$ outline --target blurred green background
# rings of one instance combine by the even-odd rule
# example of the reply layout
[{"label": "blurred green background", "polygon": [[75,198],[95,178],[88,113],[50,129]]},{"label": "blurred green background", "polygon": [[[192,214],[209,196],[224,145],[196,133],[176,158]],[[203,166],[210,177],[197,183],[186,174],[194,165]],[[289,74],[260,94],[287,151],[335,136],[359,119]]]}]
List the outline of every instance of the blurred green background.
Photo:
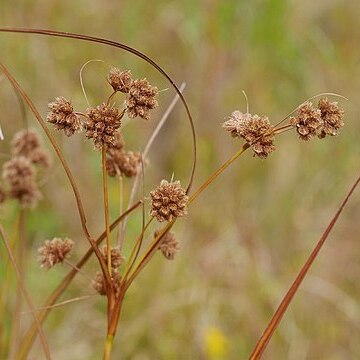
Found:
[{"label": "blurred green background", "polygon": [[[339,102],[346,111],[346,125],[339,137],[301,143],[292,131],[276,138],[277,150],[265,161],[253,158],[249,151],[227,170],[192,206],[186,219],[177,222],[175,229],[182,248],[174,261],[166,261],[159,253],[127,294],[114,350],[115,359],[246,359],[274,311],[359,171],[359,138],[360,128],[358,102],[360,87],[360,2],[340,0],[302,1],[269,0],[239,1],[164,1],[56,0],[45,2],[26,0],[19,2],[0,0],[0,26],[36,27],[76,32],[117,40],[141,50],[162,66],[178,84],[186,82],[185,96],[194,116],[198,139],[198,161],[194,189],[239,148],[240,143],[230,138],[221,128],[224,118],[235,109],[246,111],[243,89],[249,98],[250,112],[268,116],[275,124],[306,98],[321,92],[337,92],[350,100]],[[359,359],[360,353],[359,226],[360,194],[356,192],[288,311],[264,355],[263,359]],[[87,108],[79,82],[79,70],[87,60],[98,59],[105,61],[91,63],[84,70],[84,82],[91,104],[100,103],[110,93],[105,78],[110,65],[131,69],[135,77],[145,77],[162,90],[158,97],[160,105],[149,122],[134,119],[123,128],[128,149],[141,150],[174,95],[168,83],[146,63],[122,51],[84,42],[31,35],[0,33],[1,59],[28,93],[42,114],[46,115],[48,102],[60,95],[70,98],[79,110]],[[56,236],[68,236],[76,241],[76,250],[71,260],[75,262],[87,250],[70,188],[60,164],[56,162],[43,184],[44,199],[37,209],[27,214],[28,260],[25,280],[38,307],[68,270],[65,265],[48,271],[39,270],[36,250],[44,240]],[[104,297],[95,296],[54,310],[44,325],[54,359],[97,359],[101,357],[106,325]],[[191,165],[191,137],[184,109],[178,104],[162,130],[150,154],[145,180],[146,194],[163,178],[170,179],[173,174],[186,185]],[[80,186],[90,229],[95,236],[103,230],[100,156],[81,134],[69,139],[56,134]],[[23,126],[20,108],[11,86],[3,78],[0,84],[0,122],[6,139],[0,145],[1,154],[8,153],[11,136]],[[88,280],[79,275],[61,300],[93,293]],[[1,208],[0,217],[10,235],[15,232],[17,208],[11,203]],[[131,244],[137,236],[141,219],[139,213],[131,220],[126,241]],[[111,179],[111,206],[113,219],[118,212],[118,183]],[[15,298],[14,288],[7,293],[8,315],[1,320],[7,332],[11,321],[10,310]],[[6,252],[0,246],[0,282],[5,278]],[[29,359],[42,359],[41,346],[36,343]],[[93,260],[83,269],[92,278],[97,268]],[[26,119],[36,128],[35,120],[29,111]],[[23,315],[24,329],[31,317]],[[132,184],[127,179],[125,189]]]}]

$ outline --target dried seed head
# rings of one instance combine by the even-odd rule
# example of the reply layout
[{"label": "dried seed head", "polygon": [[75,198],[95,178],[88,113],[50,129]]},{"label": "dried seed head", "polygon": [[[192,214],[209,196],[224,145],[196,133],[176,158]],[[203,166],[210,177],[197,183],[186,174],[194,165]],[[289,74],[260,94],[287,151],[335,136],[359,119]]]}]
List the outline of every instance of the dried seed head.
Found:
[{"label": "dried seed head", "polygon": [[46,168],[48,168],[51,166],[52,162],[51,156],[50,156],[48,152],[41,148],[37,148],[39,149],[36,149],[31,153],[29,158],[33,164]]},{"label": "dried seed head", "polygon": [[185,190],[181,186],[180,181],[171,182],[170,184],[167,180],[162,180],[159,186],[155,190],[150,192],[150,194],[152,199],[150,215],[156,217],[159,222],[168,221],[172,221],[173,218],[181,217],[187,215],[187,207],[188,197]]},{"label": "dried seed head", "polygon": [[157,95],[158,91],[157,87],[150,85],[146,79],[142,79],[140,80],[136,80],[132,82],[126,102],[127,113],[130,118],[134,118],[138,116],[146,120],[150,120],[150,111],[159,105],[155,97]]},{"label": "dried seed head", "polygon": [[38,189],[35,182],[35,171],[29,159],[23,156],[19,156],[13,158],[7,162],[3,166],[3,171],[2,175],[4,180],[8,183],[10,187],[9,194],[10,198],[18,200],[22,208],[32,208],[36,206],[38,202],[41,198],[41,194]]},{"label": "dried seed head", "polygon": [[[159,249],[162,253],[167,259],[172,260],[174,259],[176,253],[179,251],[180,247],[179,243],[176,238],[173,232],[167,232],[164,236],[159,247]],[[155,238],[159,235],[161,231],[157,230],[156,232],[155,230],[154,236]]]},{"label": "dried seed head", "polygon": [[113,177],[118,175],[119,176],[123,175],[127,177],[133,177],[137,175],[142,156],[140,152],[122,151],[115,156],[107,158],[106,166],[107,170],[109,176]]},{"label": "dried seed head", "polygon": [[116,143],[116,139],[117,129],[120,127],[122,114],[119,109],[102,103],[96,107],[88,109],[87,112],[88,120],[85,125],[86,133],[86,138],[92,138],[96,147],[100,148],[103,146],[109,147],[113,147]]},{"label": "dried seed head", "polygon": [[67,258],[68,258],[73,247],[74,243],[71,239],[67,238],[63,240],[60,238],[53,238],[55,239],[45,241],[43,246],[38,249],[40,255],[39,260],[42,268],[48,269],[52,268],[55,264],[61,263]]},{"label": "dried seed head", "polygon": [[[92,281],[92,285],[93,289],[101,295],[103,296],[106,295],[106,286],[104,277],[102,273],[101,272],[97,272],[93,280]],[[120,289],[121,276],[117,271],[113,270],[112,273],[112,278],[113,284],[115,291],[116,294],[118,294]]]},{"label": "dried seed head", "polygon": [[94,290],[98,293],[103,296],[106,295],[106,291],[105,280],[103,275],[101,272],[97,272],[93,280],[92,281],[92,286]]},{"label": "dried seed head", "polygon": [[273,141],[274,135],[273,133],[274,127],[269,121],[268,117],[261,117],[257,115],[244,114],[239,111],[234,111],[226,122],[223,123],[223,127],[230,132],[233,137],[240,137],[250,144],[255,155],[261,158],[266,158],[275,148]]},{"label": "dried seed head", "polygon": [[17,156],[19,157],[14,157],[10,160],[5,163],[4,162],[2,176],[4,180],[8,182],[12,187],[15,186],[34,181],[35,171],[29,159],[23,156]]},{"label": "dried seed head", "polygon": [[11,142],[11,151],[12,155],[17,156],[23,156],[27,157],[35,150],[41,147],[41,143],[40,138],[37,132],[33,129],[25,129],[17,132],[14,136]]},{"label": "dried seed head", "polygon": [[124,93],[128,93],[130,89],[130,87],[132,83],[132,75],[130,70],[122,71],[121,72],[119,68],[114,67],[110,69],[110,71],[108,77],[109,84],[111,85],[114,91],[119,91]]},{"label": "dried seed head", "polygon": [[46,168],[50,167],[51,163],[51,158],[48,152],[42,148],[41,140],[37,132],[33,129],[27,129],[17,132],[14,136],[11,144],[12,148],[11,151],[13,156],[23,156],[29,159],[32,163]]},{"label": "dried seed head", "polygon": [[322,124],[321,113],[319,109],[314,108],[311,102],[306,102],[299,107],[296,117],[290,118],[290,124],[295,127],[300,139],[307,141],[318,133],[318,130]]},{"label": "dried seed head", "polygon": [[[114,269],[118,269],[123,263],[125,259],[123,255],[120,252],[119,248],[115,247],[112,247],[111,250],[111,267]],[[104,258],[106,265],[107,263],[107,247],[105,244],[102,249],[102,254]]]},{"label": "dried seed head", "polygon": [[72,136],[76,132],[78,132],[81,128],[81,121],[79,115],[75,114],[71,102],[63,97],[57,97],[54,102],[49,103],[48,106],[51,110],[47,116],[47,121],[52,124],[53,124],[56,130],[63,130],[66,136]]},{"label": "dried seed head", "polygon": [[334,136],[338,134],[338,130],[344,126],[343,118],[344,114],[344,110],[339,107],[337,102],[329,102],[328,98],[323,98],[319,100],[318,107],[321,112],[321,118],[323,123],[319,133],[319,138],[323,138],[327,135]]},{"label": "dried seed head", "polygon": [[112,146],[108,146],[107,149],[107,154],[110,156],[116,156],[119,152],[123,150],[125,146],[125,143],[122,135],[120,131],[117,131],[114,136],[114,143]]},{"label": "dried seed head", "polygon": [[36,182],[25,182],[18,185],[11,186],[9,193],[10,198],[17,199],[21,207],[25,209],[31,209],[35,207],[42,198],[42,196],[35,183]]},{"label": "dried seed head", "polygon": [[242,124],[247,122],[251,120],[252,116],[251,114],[247,113],[243,113],[237,110],[233,112],[223,124],[222,127],[231,134],[232,137],[240,137],[240,133],[239,133],[241,125]]}]

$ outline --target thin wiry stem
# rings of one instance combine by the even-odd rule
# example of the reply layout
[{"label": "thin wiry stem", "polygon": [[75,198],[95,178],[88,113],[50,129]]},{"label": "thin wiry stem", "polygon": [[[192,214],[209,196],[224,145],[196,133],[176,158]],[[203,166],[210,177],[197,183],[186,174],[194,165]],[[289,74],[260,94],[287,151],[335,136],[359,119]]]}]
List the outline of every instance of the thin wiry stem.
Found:
[{"label": "thin wiry stem", "polygon": [[36,313],[36,310],[28,293],[26,288],[20,271],[14,256],[11,249],[10,245],[4,230],[2,224],[0,224],[0,233],[7,251],[10,260],[14,268],[17,278],[21,292],[31,312],[33,319],[36,324],[36,327],[39,334],[44,354],[47,360],[50,360],[51,358],[49,347],[38,317]]},{"label": "thin wiry stem", "polygon": [[[69,304],[81,301],[86,300],[93,297],[98,295],[97,293],[93,293],[95,294],[86,295],[78,297],[73,298],[59,302],[53,305],[36,309],[39,312],[45,310],[51,310],[57,308],[62,307]],[[24,311],[20,313],[22,314],[20,315],[26,315],[29,313]]]},{"label": "thin wiry stem", "polygon": [[4,65],[0,61],[0,69],[5,75],[18,92],[29,107],[51,143],[64,169],[72,188],[75,197],[80,218],[81,222],[82,228],[86,237],[90,244],[92,246],[100,264],[103,274],[106,280],[110,283],[110,274],[108,273],[106,265],[102,256],[94,241],[90,235],[86,223],[86,218],[84,209],[79,190],[76,183],[73,175],[69,167],[63,154],[54,137],[49,130],[37,109],[31,100]]},{"label": "thin wiry stem", "polygon": [[[103,191],[104,207],[105,217],[106,235],[107,257],[108,272],[111,274],[111,253],[110,232],[109,214],[108,193],[108,184],[107,180],[106,159],[106,149],[104,145],[102,148],[102,162],[103,184]],[[111,284],[108,285],[111,286]]]},{"label": "thin wiry stem", "polygon": [[296,278],[280,304],[261,337],[258,341],[254,349],[249,358],[249,360],[256,360],[260,359],[270,340],[297,291],[324,244],[343,210],[354,191],[360,182],[360,175],[353,185],[327,227],[313,250],[305,263],[299,272]]},{"label": "thin wiry stem", "polygon": [[223,171],[235,161],[240,155],[251,146],[247,143],[245,143],[241,149],[234,155],[229,159],[212,174],[198,189],[197,191],[190,196],[189,200],[189,204],[190,204],[208,187]]},{"label": "thin wiry stem", "polygon": [[[157,236],[150,245],[149,247],[136,266],[134,270],[130,275],[128,279],[125,276],[125,283],[124,287],[126,291],[131,284],[145,266],[150,260],[157,250],[162,240],[167,232],[171,229],[175,222],[176,218],[169,222],[166,226]],[[239,157],[251,146],[246,142],[239,151],[229,159],[214,172],[199,188],[195,193],[190,196],[189,201],[189,205],[214,181],[217,177]]]},{"label": "thin wiry stem", "polygon": [[[12,326],[10,339],[10,343],[9,358],[12,359],[14,358],[19,345],[19,341],[21,326],[20,312],[21,312],[23,304],[23,300],[21,295],[21,291],[19,283],[17,281],[16,286],[16,295],[14,317],[11,322],[12,322]],[[17,244],[15,244],[14,249],[17,248],[17,259],[21,278],[24,278],[24,272],[25,264],[24,260],[25,250],[25,211],[21,208],[19,212],[18,223],[18,229]]]},{"label": "thin wiry stem", "polygon": [[280,125],[288,118],[293,114],[303,105],[307,102],[312,100],[318,97],[323,96],[333,96],[338,97],[343,99],[348,100],[347,98],[339,94],[329,92],[328,94],[327,92],[323,93],[317,94],[309,98],[299,105],[289,113],[279,122],[274,126],[277,127]]},{"label": "thin wiry stem", "polygon": [[[123,213],[124,195],[124,182],[123,177],[121,173],[119,173],[119,212],[120,214]],[[123,236],[125,236],[125,235],[122,231],[121,227],[119,225],[117,232],[117,243],[120,250],[121,250],[121,247],[120,246],[123,242]],[[126,219],[123,220],[126,221]]]},{"label": "thin wiry stem", "polygon": [[[162,116],[159,122],[150,137],[146,145],[142,154],[143,162],[144,162],[154,142],[162,127],[163,127],[176,104],[179,99],[179,95],[176,95]],[[137,175],[135,176],[129,199],[129,204],[133,203],[135,196],[140,175],[141,165],[139,165],[138,168]],[[124,235],[126,232],[126,228],[128,220],[128,216],[123,222],[122,231],[122,239],[124,239]],[[183,82],[179,89],[182,93],[186,86],[186,82]],[[120,251],[121,250],[123,243],[119,242]]]},{"label": "thin wiry stem", "polygon": [[89,63],[94,62],[105,62],[102,60],[96,59],[92,59],[83,64],[80,70],[79,75],[81,88],[86,102],[89,107],[90,107],[90,105],[85,89],[83,82],[83,71],[84,69]]},{"label": "thin wiry stem", "polygon": [[[75,268],[82,268],[91,257],[94,248],[90,247],[82,258],[78,262],[74,268],[70,270],[68,274],[64,277],[62,281],[50,295],[46,301],[45,300],[43,307],[46,309],[39,312],[39,318],[40,324],[44,322],[50,312],[52,306],[57,300],[63,294],[78,272]],[[25,335],[20,348],[17,359],[23,360],[26,359],[28,353],[35,339],[37,331],[36,323],[34,321],[33,323]],[[141,201],[138,201],[129,209],[120,216],[111,224],[110,229],[112,232],[116,227],[125,217],[127,215],[136,209],[141,205]],[[98,247],[106,237],[106,229],[99,237],[96,241]]]},{"label": "thin wiry stem", "polygon": [[8,28],[0,28],[0,32],[19,33],[34,34],[57,37],[68,38],[97,43],[119,48],[141,58],[152,66],[168,80],[179,96],[185,108],[191,129],[193,146],[193,158],[190,177],[187,188],[187,193],[189,193],[191,189],[194,178],[196,166],[197,150],[195,127],[191,113],[187,103],[184,97],[179,89],[171,78],[159,65],[146,55],[131,47],[121,43],[102,38],[78,34],[74,33],[43,29]]}]

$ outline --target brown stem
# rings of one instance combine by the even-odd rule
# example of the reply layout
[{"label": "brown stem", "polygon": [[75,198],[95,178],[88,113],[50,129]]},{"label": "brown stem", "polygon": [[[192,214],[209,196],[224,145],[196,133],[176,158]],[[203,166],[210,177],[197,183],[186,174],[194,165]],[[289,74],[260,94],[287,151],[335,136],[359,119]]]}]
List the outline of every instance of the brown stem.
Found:
[{"label": "brown stem", "polygon": [[358,177],[337,211],[327,227],[305,263],[301,269],[293,283],[280,304],[261,337],[258,341],[254,349],[249,358],[251,360],[255,360],[260,359],[270,340],[273,334],[285,313],[288,307],[296,293],[307,273],[316,258],[343,210],[360,181],[360,177]]},{"label": "brown stem", "polygon": [[102,163],[103,185],[103,193],[104,205],[105,217],[106,235],[107,255],[107,259],[108,271],[110,275],[111,273],[111,254],[110,233],[109,215],[108,194],[107,172],[106,167],[106,149],[104,145],[102,148]]},{"label": "brown stem", "polygon": [[103,44],[121,49],[130,53],[146,61],[167,79],[173,87],[179,96],[185,108],[190,124],[192,136],[193,148],[193,158],[191,172],[189,182],[187,188],[187,193],[189,193],[191,189],[194,177],[196,166],[197,151],[195,127],[191,113],[187,103],[181,92],[169,75],[155,62],[147,56],[139,51],[124,44],[106,39],[74,33],[43,29],[6,28],[0,28],[0,32],[20,33],[35,34],[57,37],[69,38]]},{"label": "brown stem", "polygon": [[7,251],[8,255],[13,266],[15,271],[21,292],[30,310],[33,317],[34,322],[36,323],[36,327],[39,334],[44,354],[47,360],[50,360],[51,358],[49,347],[39,319],[37,315],[36,310],[29,295],[24,283],[17,263],[13,254],[4,230],[2,225],[0,223],[0,233]]},{"label": "brown stem", "polygon": [[[67,288],[77,274],[79,272],[75,269],[71,269],[68,273],[57,287],[48,298],[45,302],[41,308],[45,308],[39,312],[38,316],[40,323],[44,322],[51,310],[51,306],[57,301]],[[22,360],[26,359],[28,353],[35,339],[37,332],[37,327],[34,321],[31,326],[24,336],[17,358],[17,359]],[[111,224],[110,229],[111,231],[129,214],[141,205],[141,201],[139,201],[136,203],[120,216]],[[91,247],[82,258],[76,265],[76,268],[82,268],[85,264],[90,258],[93,253],[93,248]],[[106,231],[104,231],[95,242],[99,246],[106,237]]]},{"label": "brown stem", "polygon": [[[9,358],[12,359],[14,358],[19,345],[19,338],[21,326],[21,321],[22,301],[21,292],[19,284],[17,282],[16,295],[16,301],[15,306],[14,317],[12,320],[12,327],[10,339],[11,343],[9,353]],[[19,213],[18,228],[17,246],[14,245],[14,249],[17,247],[17,255],[20,274],[24,280],[24,270],[25,266],[24,262],[25,244],[25,213],[23,209],[20,209]]]}]

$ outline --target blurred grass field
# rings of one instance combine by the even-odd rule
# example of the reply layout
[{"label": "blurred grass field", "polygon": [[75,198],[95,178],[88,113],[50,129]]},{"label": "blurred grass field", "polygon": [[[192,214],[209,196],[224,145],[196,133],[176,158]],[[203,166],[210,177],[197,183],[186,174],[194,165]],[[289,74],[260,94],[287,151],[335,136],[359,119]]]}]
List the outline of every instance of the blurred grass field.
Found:
[{"label": "blurred grass field", "polygon": [[[127,295],[114,349],[115,359],[246,359],[284,294],[360,170],[360,128],[358,102],[360,87],[360,3],[356,1],[332,0],[312,1],[261,0],[250,1],[144,1],[54,0],[50,2],[0,0],[0,26],[44,28],[83,33],[120,41],[140,50],[160,64],[178,83],[186,82],[185,96],[193,113],[198,137],[198,163],[194,188],[201,184],[220,164],[238,150],[240,144],[221,129],[222,120],[235,109],[246,110],[242,89],[249,98],[250,112],[268,116],[275,124],[307,98],[320,92],[335,92],[349,98],[340,104],[346,111],[346,125],[339,137],[301,143],[294,133],[286,133],[276,139],[277,150],[264,162],[247,153],[234,164],[194,203],[187,218],[175,224],[182,249],[174,261],[165,261],[159,254],[136,282]],[[358,359],[360,355],[360,262],[359,225],[360,195],[357,191],[289,309],[263,357],[267,359]],[[1,59],[28,93],[42,114],[46,115],[48,102],[58,95],[68,97],[79,107],[86,108],[79,81],[79,70],[87,60],[98,59],[105,61],[88,64],[84,71],[85,87],[91,103],[98,103],[109,93],[105,78],[110,65],[131,69],[136,77],[145,77],[160,88],[159,106],[150,122],[129,121],[123,131],[129,148],[140,151],[175,94],[167,82],[143,61],[118,50],[73,40],[0,33]],[[38,209],[27,214],[28,242],[27,284],[38,307],[68,270],[64,265],[47,272],[38,268],[36,250],[43,240],[57,236],[69,236],[77,242],[73,262],[84,253],[87,243],[82,233],[70,187],[57,161],[43,188],[44,199]],[[105,299],[94,297],[53,310],[44,327],[54,359],[100,359],[106,327]],[[162,130],[150,154],[145,183],[146,194],[163,178],[170,179],[173,172],[185,185],[190,172],[191,145],[190,130],[183,108],[178,104]],[[99,234],[103,229],[100,155],[80,136],[69,139],[56,134],[79,183],[92,233]],[[3,78],[0,83],[0,123],[6,139],[0,145],[0,153],[7,153],[11,136],[23,126],[18,102],[10,85]],[[87,280],[79,275],[61,300],[93,293]],[[0,208],[0,218],[9,234],[13,234],[16,215],[14,203]],[[118,183],[111,181],[112,218],[118,210]],[[142,218],[136,216],[130,223],[127,243],[133,242]],[[6,268],[6,251],[0,245],[0,283]],[[42,351],[37,342],[28,359],[41,359]],[[85,269],[91,277],[97,269],[93,260]],[[28,123],[36,127],[34,116],[27,112]],[[8,303],[14,301],[14,292],[8,292]],[[8,326],[10,319],[0,319]]]}]

